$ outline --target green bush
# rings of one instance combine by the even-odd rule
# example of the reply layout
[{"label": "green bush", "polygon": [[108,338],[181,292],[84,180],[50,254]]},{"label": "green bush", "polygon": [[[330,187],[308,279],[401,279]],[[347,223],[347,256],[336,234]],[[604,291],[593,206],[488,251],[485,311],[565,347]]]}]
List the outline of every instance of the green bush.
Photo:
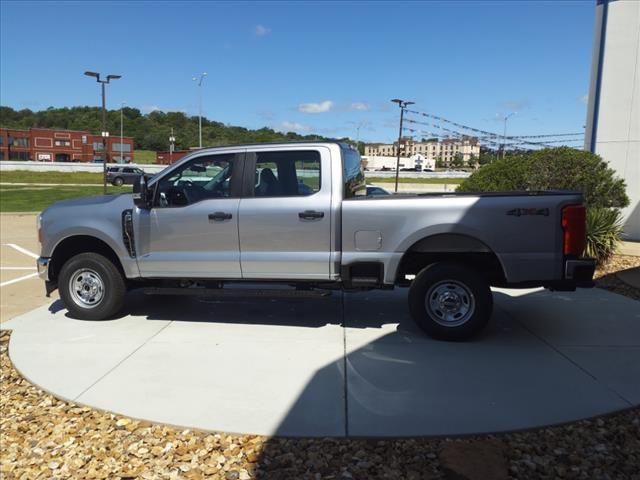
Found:
[{"label": "green bush", "polygon": [[610,208],[592,208],[587,210],[586,225],[587,234],[585,254],[595,259],[599,265],[604,264],[615,252],[618,241],[622,232],[622,218],[619,210]]},{"label": "green bush", "polygon": [[618,209],[628,206],[629,200],[625,190],[625,183],[623,179],[616,177],[615,173],[601,157],[590,152],[565,147],[530,152],[496,161],[483,167],[461,183],[456,191],[461,192],[518,191],[552,190],[557,189],[579,191],[583,193],[587,210],[587,245],[585,251],[586,255],[595,258],[598,264],[603,264],[614,252],[622,230],[621,216]]},{"label": "green bush", "polygon": [[496,161],[483,167],[468,178],[458,187],[457,192],[518,191],[549,190],[560,189],[581,191],[584,195],[586,206],[593,207],[624,208],[630,203],[625,191],[625,181],[615,176],[615,172],[599,156],[587,151],[561,147],[530,152]]}]

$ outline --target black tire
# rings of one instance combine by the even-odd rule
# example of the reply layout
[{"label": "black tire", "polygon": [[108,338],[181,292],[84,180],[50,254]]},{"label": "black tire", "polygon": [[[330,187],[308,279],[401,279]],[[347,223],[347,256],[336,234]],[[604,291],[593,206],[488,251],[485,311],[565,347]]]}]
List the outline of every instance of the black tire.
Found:
[{"label": "black tire", "polygon": [[[124,298],[126,291],[126,285],[122,274],[112,261],[99,253],[88,252],[79,254],[71,258],[63,265],[58,278],[58,288],[62,299],[70,315],[74,318],[85,320],[102,320],[111,318],[120,311],[124,303]],[[94,285],[102,286],[94,291],[101,292],[98,300],[98,293],[92,296]],[[79,292],[87,289],[87,298],[80,300],[82,296]],[[72,277],[76,288],[71,288]],[[90,304],[93,298],[94,303]]]},{"label": "black tire", "polygon": [[408,297],[410,313],[419,327],[431,337],[444,340],[455,341],[467,340],[475,336],[486,326],[492,313],[493,299],[487,280],[477,271],[455,263],[439,262],[430,265],[420,271],[412,283]]},{"label": "black tire", "polygon": [[112,185],[117,186],[119,186],[118,187],[123,185],[124,183],[124,179],[120,177],[117,177],[113,180]]}]

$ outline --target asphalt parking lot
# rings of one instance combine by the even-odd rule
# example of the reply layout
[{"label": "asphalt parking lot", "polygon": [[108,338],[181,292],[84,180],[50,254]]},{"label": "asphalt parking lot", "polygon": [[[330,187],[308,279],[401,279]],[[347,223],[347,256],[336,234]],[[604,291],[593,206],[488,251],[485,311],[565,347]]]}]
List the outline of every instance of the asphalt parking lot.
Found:
[{"label": "asphalt parking lot", "polygon": [[[45,295],[43,282],[37,277],[35,262],[39,252],[36,229],[36,214],[0,214],[0,322],[4,322],[16,316],[29,311],[38,306],[43,305],[51,301]],[[57,298],[57,292],[52,295],[53,299]]]}]

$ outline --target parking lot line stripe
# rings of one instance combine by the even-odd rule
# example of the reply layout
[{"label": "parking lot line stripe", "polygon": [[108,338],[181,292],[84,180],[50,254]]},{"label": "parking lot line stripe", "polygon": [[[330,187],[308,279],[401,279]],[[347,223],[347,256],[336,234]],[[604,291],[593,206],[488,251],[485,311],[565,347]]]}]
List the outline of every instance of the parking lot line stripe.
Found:
[{"label": "parking lot line stripe", "polygon": [[6,267],[2,266],[1,268],[0,266],[0,270],[10,270],[14,271],[19,270],[36,270],[36,267]]},{"label": "parking lot line stripe", "polygon": [[39,274],[33,273],[28,275],[11,280],[1,283],[0,282],[0,287],[4,287],[30,278],[35,277]]},{"label": "parking lot line stripe", "polygon": [[9,243],[5,244],[5,245],[15,249],[16,250],[26,255],[36,259],[40,256],[26,249],[15,244]]}]

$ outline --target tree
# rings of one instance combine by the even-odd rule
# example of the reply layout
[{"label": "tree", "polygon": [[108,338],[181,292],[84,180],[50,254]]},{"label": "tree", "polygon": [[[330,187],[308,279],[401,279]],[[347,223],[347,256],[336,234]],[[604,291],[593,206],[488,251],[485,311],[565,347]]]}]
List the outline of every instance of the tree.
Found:
[{"label": "tree", "polygon": [[[168,138],[172,127],[177,140],[176,149],[186,149],[198,145],[198,116],[191,117],[181,112],[169,112],[155,111],[144,115],[136,108],[126,107],[122,111],[124,119],[124,134],[134,138],[135,149],[160,150],[168,150]],[[1,106],[0,111],[0,126],[8,128],[25,129],[35,127],[82,130],[97,134],[101,131],[101,109],[97,107],[82,106],[67,108],[50,108],[37,112],[26,109],[17,111],[10,107]],[[321,140],[325,138],[319,135],[301,135],[294,132],[282,133],[266,127],[256,130],[252,130],[241,127],[224,125],[223,123],[203,118],[203,143],[208,146],[231,144],[280,141]],[[120,133],[120,109],[107,111],[107,129],[113,135]]]},{"label": "tree", "polygon": [[464,166],[464,161],[463,154],[459,152],[457,152],[451,162],[451,166],[455,168],[459,168]]}]

